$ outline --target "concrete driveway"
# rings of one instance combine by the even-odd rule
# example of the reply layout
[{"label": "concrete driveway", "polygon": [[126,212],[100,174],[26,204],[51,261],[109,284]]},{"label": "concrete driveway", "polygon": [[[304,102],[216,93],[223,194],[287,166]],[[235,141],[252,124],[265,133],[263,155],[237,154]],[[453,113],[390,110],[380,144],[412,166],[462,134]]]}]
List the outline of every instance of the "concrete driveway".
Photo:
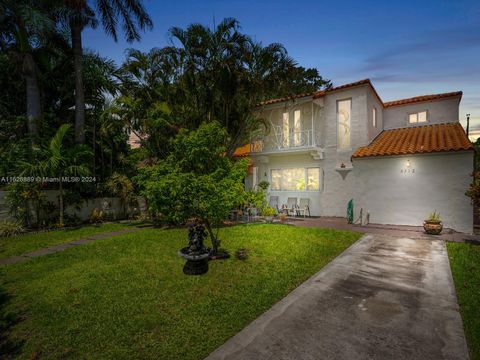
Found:
[{"label": "concrete driveway", "polygon": [[296,359],[468,359],[468,353],[449,265],[445,243],[440,240],[405,238],[377,234],[366,235],[331,263],[299,287],[211,354],[207,359],[269,359],[273,360]]}]

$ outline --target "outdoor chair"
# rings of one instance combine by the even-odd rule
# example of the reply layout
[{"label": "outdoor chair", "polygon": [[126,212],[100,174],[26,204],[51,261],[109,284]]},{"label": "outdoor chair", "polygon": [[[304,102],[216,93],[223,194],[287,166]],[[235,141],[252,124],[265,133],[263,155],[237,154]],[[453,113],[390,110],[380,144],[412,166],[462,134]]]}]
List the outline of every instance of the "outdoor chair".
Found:
[{"label": "outdoor chair", "polygon": [[296,209],[297,207],[297,198],[293,198],[289,197],[287,200],[287,216],[289,211],[292,211],[293,216],[295,217],[297,213]]},{"label": "outdoor chair", "polygon": [[269,205],[270,207],[276,209],[278,213],[279,211],[279,197],[277,196],[270,196]]},{"label": "outdoor chair", "polygon": [[306,217],[307,213],[308,213],[309,218],[311,215],[310,216],[309,202],[309,198],[300,198],[299,206],[298,207],[297,211],[300,216],[303,212],[303,216]]}]

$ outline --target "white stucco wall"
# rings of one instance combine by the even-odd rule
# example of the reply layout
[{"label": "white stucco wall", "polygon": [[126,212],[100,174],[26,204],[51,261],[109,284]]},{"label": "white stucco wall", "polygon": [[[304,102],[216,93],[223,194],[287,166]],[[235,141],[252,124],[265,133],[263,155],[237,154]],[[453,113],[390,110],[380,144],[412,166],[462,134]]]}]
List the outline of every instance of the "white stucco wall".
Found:
[{"label": "white stucco wall", "polygon": [[[258,157],[253,156],[252,161],[259,169],[258,181],[266,180],[270,182],[270,169],[294,167],[320,167],[323,171],[323,186],[320,192],[305,191],[301,192],[283,191],[270,191],[270,195],[279,197],[279,204],[287,203],[287,197],[309,198],[311,214],[315,216],[345,216],[348,202],[353,197],[356,186],[355,177],[351,174],[342,174],[336,170],[343,162],[346,166],[350,166],[350,159],[353,152],[357,148],[368,144],[372,135],[372,129],[370,129],[372,106],[377,107],[379,123],[376,131],[380,131],[382,119],[381,108],[380,104],[368,85],[364,85],[330,93],[322,99],[323,106],[317,109],[315,104],[315,129],[320,131],[324,148],[324,160],[314,160],[309,154],[295,155],[285,153],[267,156],[269,163],[263,164],[258,161]],[[343,150],[337,150],[337,100],[352,99],[351,124],[351,149]],[[268,107],[267,110],[285,109],[285,104]],[[247,189],[251,187],[252,180],[250,175],[246,180]],[[309,104],[301,103],[305,107]]]},{"label": "white stucco wall", "polygon": [[[367,127],[368,125],[368,138],[369,142],[370,142],[383,131],[383,105],[370,87],[368,87],[367,98],[367,108],[368,116],[367,118],[368,122]],[[376,126],[373,126],[373,108],[376,108],[377,120]]]},{"label": "white stucco wall", "polygon": [[[354,160],[352,170],[348,172],[337,171],[342,163],[350,168],[352,154],[359,147],[367,145],[385,129],[399,128],[408,126],[408,114],[428,110],[428,124],[458,121],[458,109],[460,97],[449,98],[435,101],[385,108],[369,85],[363,85],[328,93],[313,107],[314,111],[315,129],[321,132],[323,151],[323,159],[315,160],[307,153],[300,155],[285,152],[262,157],[269,162],[261,162],[259,156],[253,156],[252,161],[258,168],[258,181],[266,180],[271,183],[270,169],[301,167],[321,167],[323,175],[322,191],[270,191],[270,195],[279,197],[279,204],[287,204],[287,197],[310,198],[311,214],[315,216],[336,216],[345,217],[349,200],[354,198],[355,218],[359,215],[360,207],[370,213],[371,223],[410,225],[421,225],[425,217],[434,210],[440,211],[445,226],[463,232],[473,232],[473,211],[469,200],[464,194],[471,181],[470,175],[473,170],[473,153],[457,153],[361,159]],[[337,150],[337,100],[352,99],[351,128],[351,149]],[[265,113],[278,119],[284,109],[309,109],[310,100],[303,99],[269,106],[264,109]],[[416,173],[401,173],[408,158],[411,163],[411,167]],[[374,106],[377,110],[377,126],[373,127],[372,110]],[[252,180],[250,175],[246,180],[247,189],[251,187]],[[307,111],[308,117],[313,113]]]},{"label": "white stucco wall", "polygon": [[[370,213],[370,222],[382,224],[417,225],[422,225],[424,219],[435,209],[439,212],[445,227],[468,233],[473,232],[473,211],[470,199],[465,196],[465,192],[471,182],[471,174],[473,170],[473,152],[449,153],[394,157],[359,159],[353,159],[354,168],[352,172],[356,180],[356,191],[354,197],[355,217],[361,208]],[[401,173],[406,169],[406,160],[410,160],[411,168],[414,172]]]},{"label": "white stucco wall", "polygon": [[[368,86],[364,85],[346,90],[329,93],[325,98],[324,118],[325,124],[325,143],[326,145],[322,164],[324,171],[324,189],[321,199],[321,216],[346,216],[347,203],[353,197],[356,185],[356,182],[351,173],[341,174],[336,170],[343,162],[346,166],[350,166],[350,159],[354,150],[361,146],[367,145],[369,141],[369,130],[368,126],[369,110],[367,98],[370,90]],[[337,101],[352,98],[351,129],[351,149],[345,150],[337,150]]]},{"label": "white stucco wall", "polygon": [[352,99],[351,124],[351,142],[352,150],[368,144],[368,128],[367,121],[368,117],[367,106],[367,101],[368,85],[356,87],[341,91],[337,91],[327,94],[324,99],[324,109],[323,116],[325,141],[324,141],[326,148],[336,148],[337,144],[337,100]]},{"label": "white stucco wall", "polygon": [[[74,215],[78,217],[82,221],[87,221],[90,217],[91,211],[95,208],[103,210],[113,218],[111,219],[123,219],[123,208],[119,198],[107,197],[102,198],[95,198],[82,201],[82,202],[78,208],[74,206],[67,206],[65,209],[65,214]],[[6,202],[7,191],[0,191],[0,220],[13,220],[13,218],[9,212],[7,201]],[[54,190],[44,190],[45,197],[44,202],[51,202],[58,205],[58,191]],[[136,212],[146,212],[146,207],[145,198],[137,197],[138,206],[132,206],[134,207],[127,206],[127,212],[132,212],[136,208]],[[32,217],[34,218],[36,214],[32,213]]]},{"label": "white stucco wall", "polygon": [[[418,103],[407,105],[397,106],[385,108],[383,111],[384,121],[384,129],[389,129],[400,128],[410,126],[415,126],[439,123],[449,123],[459,121],[459,107],[460,97],[454,97],[434,101]],[[427,111],[427,123],[409,124],[408,121],[408,114],[420,111]]]}]

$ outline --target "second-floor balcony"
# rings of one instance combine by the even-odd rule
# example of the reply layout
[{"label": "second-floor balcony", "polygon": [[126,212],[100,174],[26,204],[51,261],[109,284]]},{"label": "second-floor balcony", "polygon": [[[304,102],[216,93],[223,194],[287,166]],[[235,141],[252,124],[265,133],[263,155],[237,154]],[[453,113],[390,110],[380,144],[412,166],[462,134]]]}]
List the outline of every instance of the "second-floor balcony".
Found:
[{"label": "second-floor balcony", "polygon": [[252,137],[250,153],[254,154],[274,154],[298,152],[307,152],[313,150],[317,150],[323,148],[319,132],[309,129],[309,130],[283,132],[276,133],[276,132],[264,135],[257,135]]}]

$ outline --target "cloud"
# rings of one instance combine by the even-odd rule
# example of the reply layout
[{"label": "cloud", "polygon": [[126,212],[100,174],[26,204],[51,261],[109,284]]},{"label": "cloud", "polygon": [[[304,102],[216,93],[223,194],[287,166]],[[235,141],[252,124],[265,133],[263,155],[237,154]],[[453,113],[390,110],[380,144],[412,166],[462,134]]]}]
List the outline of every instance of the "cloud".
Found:
[{"label": "cloud", "polygon": [[440,82],[454,80],[460,80],[469,82],[478,81],[480,77],[480,63],[478,59],[480,55],[480,26],[466,26],[464,27],[450,28],[422,34],[417,40],[394,44],[386,50],[374,54],[366,58],[358,70],[363,73],[367,73],[374,80],[380,82]]}]

